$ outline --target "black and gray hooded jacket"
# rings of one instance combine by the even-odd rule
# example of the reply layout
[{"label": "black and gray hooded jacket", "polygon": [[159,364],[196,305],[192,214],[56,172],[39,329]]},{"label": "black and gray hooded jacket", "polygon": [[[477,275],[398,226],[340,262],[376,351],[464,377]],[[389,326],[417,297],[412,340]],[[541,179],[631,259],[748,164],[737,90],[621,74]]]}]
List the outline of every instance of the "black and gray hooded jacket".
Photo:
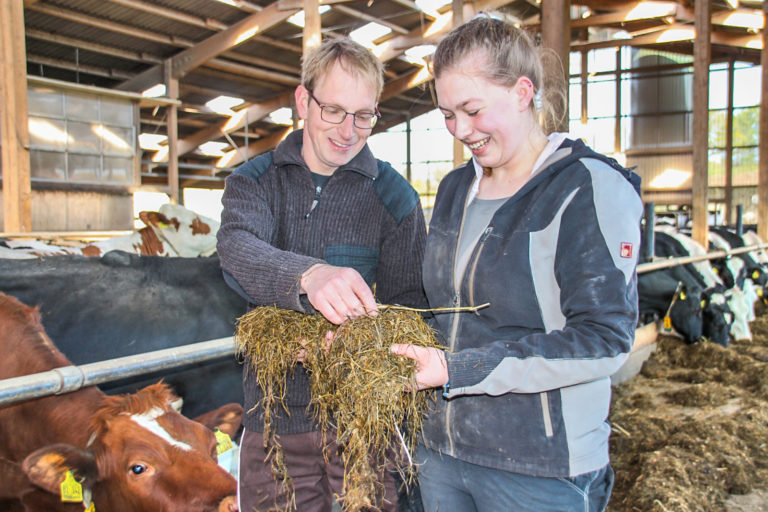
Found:
[{"label": "black and gray hooded jacket", "polygon": [[454,264],[458,239],[462,228],[466,199],[476,175],[472,160],[441,180],[428,234],[423,276],[430,307],[491,304],[476,312],[435,314],[435,325],[446,339],[449,386],[424,425],[425,446],[470,463],[536,476],[568,477],[599,469],[608,463],[610,377],[626,359],[632,346],[637,317],[636,263],[639,246],[642,204],[637,191],[637,176],[578,141],[566,139],[537,170],[528,182],[498,209],[472,252],[458,291],[454,287]]}]

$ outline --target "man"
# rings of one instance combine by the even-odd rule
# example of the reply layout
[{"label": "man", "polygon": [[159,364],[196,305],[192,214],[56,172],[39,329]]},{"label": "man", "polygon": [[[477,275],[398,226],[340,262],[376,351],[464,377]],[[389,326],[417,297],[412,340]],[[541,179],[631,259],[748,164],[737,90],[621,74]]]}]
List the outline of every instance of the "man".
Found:
[{"label": "man", "polygon": [[[390,165],[374,158],[366,143],[379,116],[377,104],[383,85],[383,65],[370,51],[348,39],[332,39],[306,54],[302,68],[302,81],[295,93],[297,112],[304,121],[304,129],[291,133],[272,153],[259,156],[238,168],[226,181],[221,227],[218,233],[218,249],[225,280],[254,306],[272,306],[310,313],[318,312],[334,324],[377,312],[377,302],[424,305],[420,266],[427,232],[417,193]],[[285,402],[290,414],[280,411],[275,423],[288,471],[295,487],[296,507],[300,512],[330,511],[334,494],[342,494],[344,465],[337,455],[324,461],[320,435],[306,408],[310,401],[308,376],[300,365],[294,376],[287,376]],[[239,497],[241,510],[263,510],[276,505],[285,508],[285,497],[277,491],[263,445],[263,411],[254,408],[263,395],[246,360],[244,372],[245,416],[240,460]],[[392,475],[381,475],[386,488],[384,510],[397,510]],[[375,283],[377,297],[371,292]]]}]

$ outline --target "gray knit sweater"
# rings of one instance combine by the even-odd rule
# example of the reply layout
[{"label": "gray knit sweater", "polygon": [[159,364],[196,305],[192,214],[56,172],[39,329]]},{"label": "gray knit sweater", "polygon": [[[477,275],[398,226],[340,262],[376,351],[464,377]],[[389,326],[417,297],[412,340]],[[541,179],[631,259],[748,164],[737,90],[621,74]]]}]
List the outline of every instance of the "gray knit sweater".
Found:
[{"label": "gray knit sweater", "polygon": [[[318,195],[309,170],[301,157],[302,131],[295,131],[270,154],[262,155],[240,166],[226,181],[221,226],[218,232],[218,252],[227,283],[254,306],[270,305],[310,313],[314,312],[299,288],[299,277],[315,263],[324,263],[355,268],[370,286],[376,285],[376,300],[381,303],[412,305],[426,304],[421,279],[421,267],[426,235],[425,223],[417,193],[389,164],[375,159],[367,146],[350,162],[336,170]],[[315,428],[307,410],[310,399],[308,377],[300,366],[292,377],[288,375],[285,402],[290,414],[280,413],[277,417],[277,434],[309,432]],[[250,368],[250,360],[244,366],[245,415],[244,424],[247,429],[259,432],[263,430],[263,411],[254,408],[263,395]]]}]

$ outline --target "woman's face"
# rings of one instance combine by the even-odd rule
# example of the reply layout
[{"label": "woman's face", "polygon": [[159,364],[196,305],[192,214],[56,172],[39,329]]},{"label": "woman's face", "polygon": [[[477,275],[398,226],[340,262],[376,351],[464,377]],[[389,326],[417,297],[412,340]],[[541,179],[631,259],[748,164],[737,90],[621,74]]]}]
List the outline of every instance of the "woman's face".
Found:
[{"label": "woman's face", "polygon": [[481,76],[486,59],[470,56],[448,70],[444,71],[436,81],[436,89],[439,107],[445,118],[446,127],[452,135],[468,147],[480,165],[484,167],[499,168],[507,164],[516,156],[521,145],[527,139],[534,122],[530,106],[533,92],[530,80],[526,77],[521,77],[514,86],[502,86]]}]

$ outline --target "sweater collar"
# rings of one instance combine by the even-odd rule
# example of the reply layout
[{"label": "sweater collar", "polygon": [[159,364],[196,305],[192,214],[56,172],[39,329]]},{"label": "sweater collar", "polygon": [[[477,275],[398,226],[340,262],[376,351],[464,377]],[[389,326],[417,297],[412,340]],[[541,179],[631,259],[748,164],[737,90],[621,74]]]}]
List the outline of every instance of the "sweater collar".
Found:
[{"label": "sweater collar", "polygon": [[[283,140],[273,152],[273,159],[276,166],[289,165],[296,165],[306,169],[308,168],[301,155],[303,136],[303,129],[293,131]],[[351,171],[356,172],[372,179],[376,179],[378,175],[378,164],[366,142],[366,144],[359,153],[348,163],[336,169],[335,173],[341,171]]]}]

